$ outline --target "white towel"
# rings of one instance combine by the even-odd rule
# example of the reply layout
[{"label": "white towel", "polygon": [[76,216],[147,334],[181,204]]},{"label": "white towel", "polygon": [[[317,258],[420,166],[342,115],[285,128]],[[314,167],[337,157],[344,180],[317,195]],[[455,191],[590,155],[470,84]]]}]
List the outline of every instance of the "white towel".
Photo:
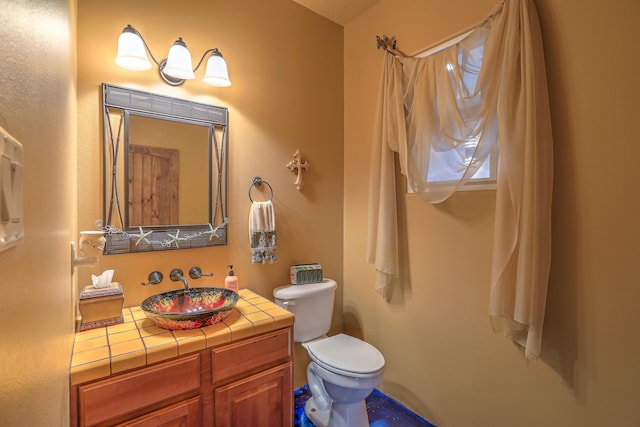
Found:
[{"label": "white towel", "polygon": [[252,255],[250,260],[254,263],[264,263],[268,261],[272,263],[277,261],[276,248],[275,213],[272,202],[268,201],[258,202],[254,201],[251,205],[249,217],[249,236]]}]

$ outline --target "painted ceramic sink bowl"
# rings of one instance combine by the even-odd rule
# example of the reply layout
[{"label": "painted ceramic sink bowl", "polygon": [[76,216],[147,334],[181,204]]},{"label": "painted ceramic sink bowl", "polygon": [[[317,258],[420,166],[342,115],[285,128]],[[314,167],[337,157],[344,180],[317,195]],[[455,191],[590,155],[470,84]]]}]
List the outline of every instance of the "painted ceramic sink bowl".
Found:
[{"label": "painted ceramic sink bowl", "polygon": [[230,289],[210,287],[198,287],[194,288],[174,290],[154,295],[146,299],[140,304],[147,317],[156,325],[162,328],[172,330],[179,330],[194,329],[218,323],[226,318],[238,301],[238,294]]}]

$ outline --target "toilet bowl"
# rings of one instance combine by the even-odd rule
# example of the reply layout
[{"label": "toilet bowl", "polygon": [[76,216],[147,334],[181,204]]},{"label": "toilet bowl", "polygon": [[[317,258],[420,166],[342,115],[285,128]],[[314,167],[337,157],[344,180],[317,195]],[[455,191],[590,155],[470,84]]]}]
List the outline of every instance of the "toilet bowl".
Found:
[{"label": "toilet bowl", "polygon": [[303,344],[312,360],[307,369],[307,377],[312,396],[305,406],[305,413],[317,427],[369,426],[368,418],[364,399],[380,384],[385,361],[381,353],[373,346],[356,338],[343,334],[329,337]]},{"label": "toilet bowl", "polygon": [[283,286],[274,290],[275,303],[295,313],[294,332],[294,341],[302,343],[311,360],[307,369],[307,378],[311,394],[305,406],[305,413],[316,427],[369,427],[368,416],[366,410],[365,398],[380,384],[385,362],[383,355],[372,345],[349,335],[341,334],[329,337],[325,335],[330,329],[336,282],[330,279],[326,279],[321,282],[312,284]]}]

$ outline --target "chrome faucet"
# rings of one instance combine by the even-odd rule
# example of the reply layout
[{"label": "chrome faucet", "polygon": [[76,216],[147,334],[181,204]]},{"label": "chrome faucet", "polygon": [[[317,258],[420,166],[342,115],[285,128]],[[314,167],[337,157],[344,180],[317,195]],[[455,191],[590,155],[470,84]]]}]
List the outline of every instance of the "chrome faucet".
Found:
[{"label": "chrome faucet", "polygon": [[170,279],[173,281],[182,281],[184,285],[185,290],[188,290],[189,288],[187,279],[183,276],[183,271],[180,269],[173,269],[170,273]]}]

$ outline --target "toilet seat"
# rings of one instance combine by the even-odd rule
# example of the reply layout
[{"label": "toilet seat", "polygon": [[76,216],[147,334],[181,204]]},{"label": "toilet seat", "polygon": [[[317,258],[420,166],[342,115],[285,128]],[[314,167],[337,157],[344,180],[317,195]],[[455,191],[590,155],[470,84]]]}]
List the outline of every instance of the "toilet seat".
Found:
[{"label": "toilet seat", "polygon": [[328,338],[317,340],[303,344],[312,360],[323,368],[328,370],[337,374],[359,378],[365,378],[379,375],[383,368],[385,363],[384,356],[372,345],[354,337],[344,334],[339,334]]}]

